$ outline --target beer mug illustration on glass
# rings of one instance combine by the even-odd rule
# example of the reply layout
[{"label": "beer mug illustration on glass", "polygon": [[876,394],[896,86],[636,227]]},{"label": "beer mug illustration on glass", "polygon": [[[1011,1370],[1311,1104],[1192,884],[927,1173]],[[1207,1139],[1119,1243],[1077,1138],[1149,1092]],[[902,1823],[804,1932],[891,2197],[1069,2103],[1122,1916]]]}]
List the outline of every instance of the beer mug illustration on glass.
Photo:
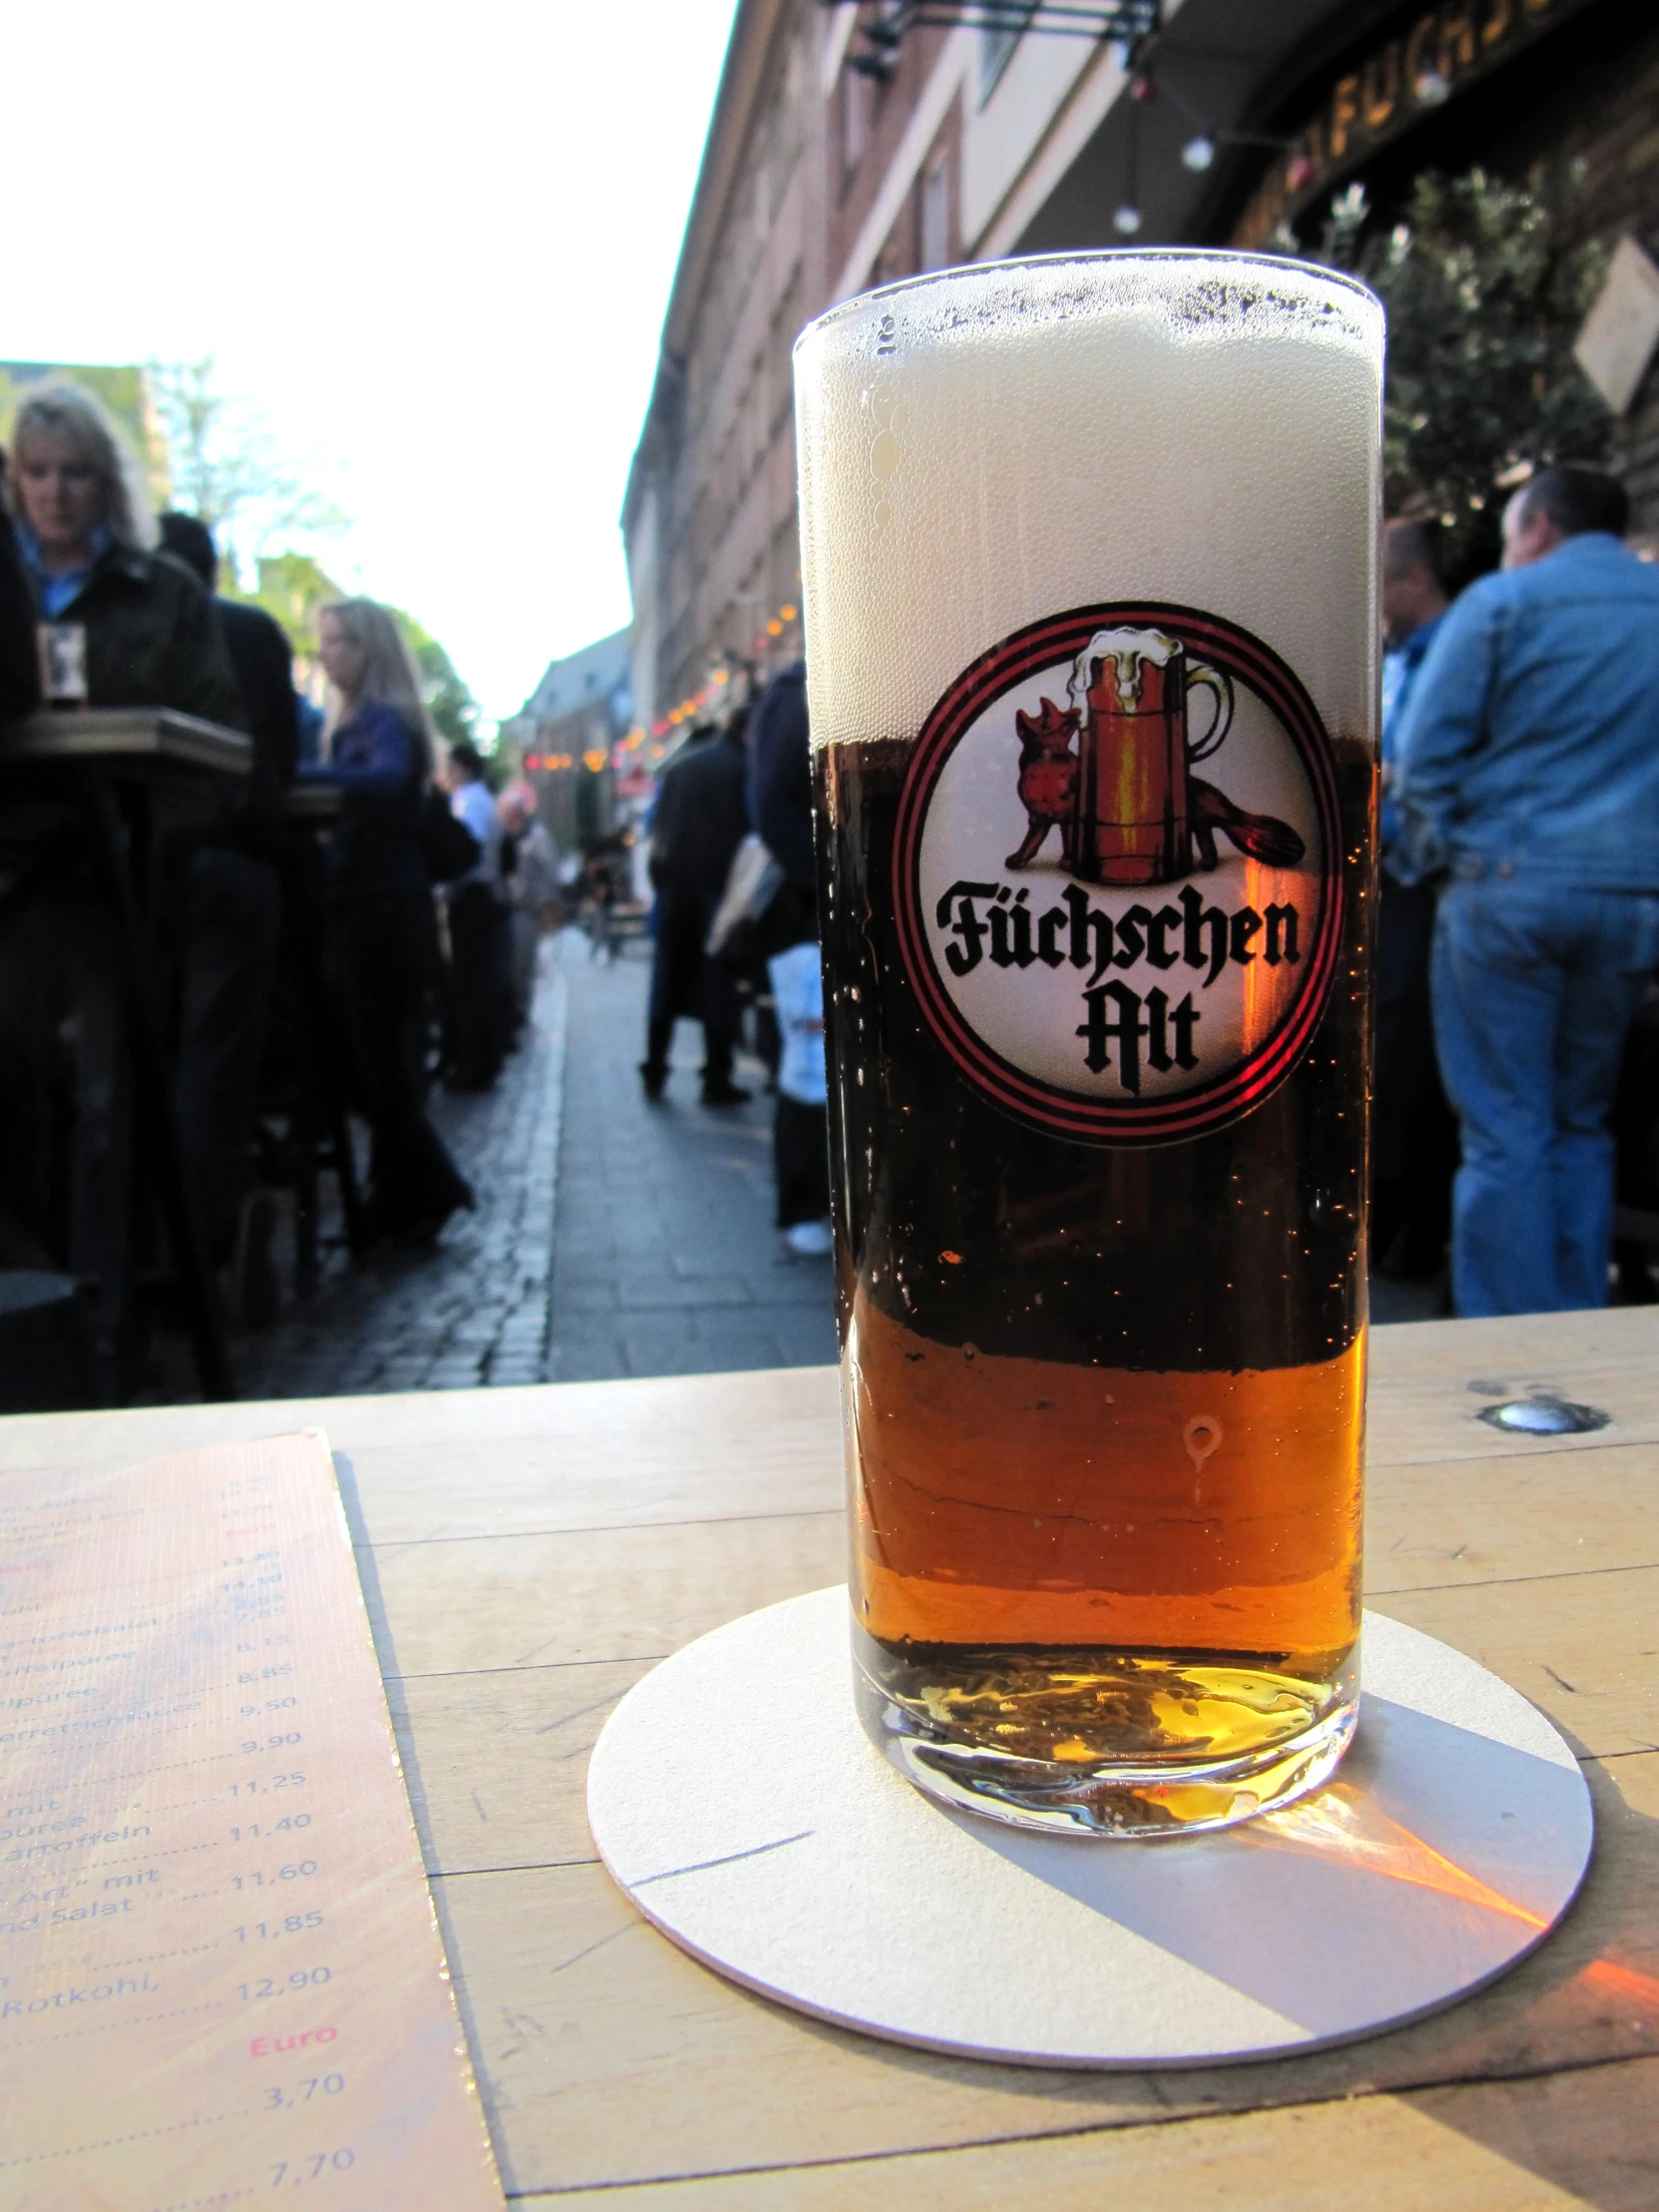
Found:
[{"label": "beer mug illustration on glass", "polygon": [[[1194,861],[1188,769],[1218,751],[1226,737],[1235,707],[1231,683],[1222,672],[1189,660],[1182,642],[1156,629],[1120,629],[1098,633],[1078,657],[1070,685],[1071,706],[1080,726],[1072,847],[1078,876],[1105,884],[1144,885],[1170,881],[1191,874]],[[1198,737],[1191,735],[1189,704],[1196,694],[1208,703]]]}]

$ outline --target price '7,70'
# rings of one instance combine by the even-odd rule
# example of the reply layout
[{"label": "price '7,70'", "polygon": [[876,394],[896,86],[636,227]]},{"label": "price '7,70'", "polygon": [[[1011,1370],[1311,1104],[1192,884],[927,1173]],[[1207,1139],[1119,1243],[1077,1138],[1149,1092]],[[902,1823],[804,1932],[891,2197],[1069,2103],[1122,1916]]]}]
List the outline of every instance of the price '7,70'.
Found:
[{"label": "price '7,70'", "polygon": [[292,2186],[322,2178],[330,2172],[345,2172],[354,2164],[354,2153],[349,2147],[310,2154],[298,2160],[273,2162],[269,2168],[272,2187]]}]

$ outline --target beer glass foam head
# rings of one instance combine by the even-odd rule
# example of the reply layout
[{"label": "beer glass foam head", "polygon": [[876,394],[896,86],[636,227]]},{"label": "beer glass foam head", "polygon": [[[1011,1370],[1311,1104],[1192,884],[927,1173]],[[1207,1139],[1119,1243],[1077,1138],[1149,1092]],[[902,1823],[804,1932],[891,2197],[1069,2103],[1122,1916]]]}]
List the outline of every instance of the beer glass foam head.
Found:
[{"label": "beer glass foam head", "polygon": [[1356,649],[1355,609],[1374,598],[1379,504],[1382,308],[1364,286],[1333,273],[1271,259],[1173,251],[994,264],[901,283],[845,302],[807,327],[795,347],[803,568],[812,728],[815,745],[913,735],[947,684],[985,648],[1028,622],[1034,608],[1159,599],[1209,608],[1259,636],[1299,672],[1329,730],[1363,735],[1372,729],[1375,665]]}]

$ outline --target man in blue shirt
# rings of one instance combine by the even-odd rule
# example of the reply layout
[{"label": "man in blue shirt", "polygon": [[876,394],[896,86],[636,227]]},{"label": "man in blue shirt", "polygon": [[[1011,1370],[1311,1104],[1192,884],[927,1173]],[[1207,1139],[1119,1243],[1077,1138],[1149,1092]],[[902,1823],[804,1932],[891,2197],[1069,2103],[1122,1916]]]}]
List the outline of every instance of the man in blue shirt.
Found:
[{"label": "man in blue shirt", "polygon": [[1486,1315],[1593,1308],[1606,1302],[1613,1199],[1613,1144],[1607,1125],[1628,1023],[1659,957],[1659,573],[1623,547],[1629,502],[1616,480],[1586,467],[1545,468],[1514,496],[1504,516],[1504,571],[1473,584],[1439,626],[1401,722],[1393,794],[1413,871],[1442,879],[1433,950],[1434,1024],[1441,1072],[1460,1123],[1463,1154],[1454,1194],[1453,1297],[1459,1315]]},{"label": "man in blue shirt", "polygon": [[1400,822],[1391,794],[1398,733],[1417,678],[1448,605],[1439,570],[1436,525],[1400,518],[1385,525],[1382,553],[1382,592],[1384,639],[1382,740],[1383,771],[1378,939],[1376,1071],[1374,1096],[1372,1250],[1382,1272],[1409,1279],[1434,1277],[1442,1266],[1450,1221],[1452,1176],[1456,1165],[1456,1127],[1440,1081],[1433,1038],[1429,972],[1436,894],[1434,884],[1414,880],[1401,848]]}]

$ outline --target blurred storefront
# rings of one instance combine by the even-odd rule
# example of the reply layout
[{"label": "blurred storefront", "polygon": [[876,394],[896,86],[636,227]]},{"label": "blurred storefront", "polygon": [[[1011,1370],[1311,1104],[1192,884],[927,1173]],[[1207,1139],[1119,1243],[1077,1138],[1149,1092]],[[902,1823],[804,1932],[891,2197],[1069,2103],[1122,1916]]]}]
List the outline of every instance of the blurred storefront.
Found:
[{"label": "blurred storefront", "polygon": [[635,732],[629,662],[629,631],[623,630],[552,663],[518,713],[502,725],[498,743],[503,754],[515,760],[538,797],[541,815],[562,852],[583,852],[618,828],[618,780],[626,773],[621,764],[631,758],[628,740]]},{"label": "blurred storefront", "polygon": [[1145,0],[986,9],[930,0],[925,13],[897,1],[740,0],[622,518],[635,603],[631,664],[649,760],[698,711],[713,668],[744,656],[764,674],[800,651],[790,350],[799,327],[837,298],[927,269],[1018,254],[1181,243],[1317,250],[1336,198],[1362,183],[1376,224],[1391,222],[1425,169],[1460,174],[1477,164],[1518,184],[1539,166],[1580,165],[1571,218],[1581,243],[1634,242],[1619,261],[1624,291],[1607,306],[1636,386],[1618,398],[1614,462],[1630,480],[1640,530],[1659,533],[1659,385],[1642,340],[1649,311],[1659,333],[1659,20],[1624,0],[1470,0],[1429,8],[1386,0]]}]

